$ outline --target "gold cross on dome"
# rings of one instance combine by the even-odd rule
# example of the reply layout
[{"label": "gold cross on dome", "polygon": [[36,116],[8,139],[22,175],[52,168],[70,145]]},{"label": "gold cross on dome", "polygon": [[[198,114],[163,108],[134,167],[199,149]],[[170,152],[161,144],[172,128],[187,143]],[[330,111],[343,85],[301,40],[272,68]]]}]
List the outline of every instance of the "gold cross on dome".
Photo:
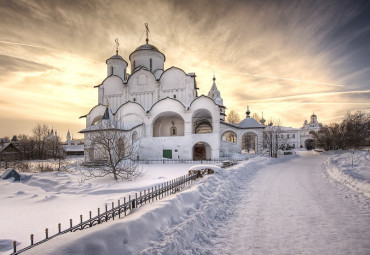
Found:
[{"label": "gold cross on dome", "polygon": [[148,23],[144,23],[146,31],[146,43],[148,44],[149,40],[148,36],[149,38],[149,33],[150,31],[148,25]]},{"label": "gold cross on dome", "polygon": [[119,45],[118,38],[115,39],[116,49],[116,55],[118,55],[118,51]]}]

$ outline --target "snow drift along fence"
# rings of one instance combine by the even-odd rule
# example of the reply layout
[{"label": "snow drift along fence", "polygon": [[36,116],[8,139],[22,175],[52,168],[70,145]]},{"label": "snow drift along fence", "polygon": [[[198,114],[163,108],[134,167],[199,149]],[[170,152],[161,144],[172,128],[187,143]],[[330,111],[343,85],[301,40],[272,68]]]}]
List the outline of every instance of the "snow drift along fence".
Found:
[{"label": "snow drift along fence", "polygon": [[120,218],[127,215],[132,209],[140,207],[148,203],[150,203],[169,195],[174,194],[182,189],[186,186],[191,184],[198,178],[198,174],[194,174],[189,176],[185,175],[170,181],[154,186],[150,189],[135,193],[135,197],[128,196],[128,199],[124,198],[122,205],[120,200],[118,200],[116,207],[112,201],[111,207],[108,211],[108,204],[105,205],[105,210],[101,211],[99,207],[97,210],[97,215],[92,218],[92,211],[89,212],[89,218],[84,221],[83,219],[83,215],[80,215],[80,223],[74,225],[71,218],[69,222],[69,228],[62,231],[61,223],[58,224],[58,234],[50,235],[47,227],[45,230],[45,239],[34,243],[35,239],[33,234],[30,235],[30,245],[18,251],[17,250],[17,242],[13,241],[13,253],[10,255],[15,255],[26,251],[51,239],[66,233],[77,231],[92,227],[99,224]]}]

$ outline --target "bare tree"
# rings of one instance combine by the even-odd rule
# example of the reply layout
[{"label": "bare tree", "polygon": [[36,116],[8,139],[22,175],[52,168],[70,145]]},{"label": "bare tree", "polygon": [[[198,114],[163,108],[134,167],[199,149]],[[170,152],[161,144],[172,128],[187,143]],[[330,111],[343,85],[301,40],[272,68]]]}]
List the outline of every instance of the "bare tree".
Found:
[{"label": "bare tree", "polygon": [[255,149],[256,143],[255,145],[255,141],[256,135],[253,133],[249,133],[244,134],[242,138],[242,148],[248,151],[246,152],[249,153],[251,149]]},{"label": "bare tree", "polygon": [[231,110],[227,116],[227,117],[226,121],[231,124],[235,124],[240,122],[241,120],[239,114],[233,110]]},{"label": "bare tree", "polygon": [[312,134],[314,138],[315,145],[322,148],[326,150],[349,149],[357,149],[362,146],[366,145],[366,140],[370,136],[370,132],[369,128],[370,118],[369,114],[359,111],[352,114],[347,112],[346,118],[340,123],[333,123],[329,125],[325,125],[317,132],[313,132]]},{"label": "bare tree", "polygon": [[252,116],[252,118],[256,119],[259,123],[260,122],[262,118],[263,117],[260,117],[258,113],[253,113]]},{"label": "bare tree", "polygon": [[37,126],[33,128],[32,133],[33,131],[33,138],[35,141],[36,148],[39,160],[40,159],[42,159],[44,155],[45,146],[46,140],[49,132],[49,128],[46,124],[40,125],[42,124],[37,124]]},{"label": "bare tree", "polygon": [[346,116],[346,117],[343,122],[346,127],[346,146],[347,148],[351,148],[358,149],[366,144],[366,138],[368,138],[370,134],[369,126],[370,120],[370,114],[366,114],[366,113],[362,111],[358,111],[352,114],[349,111]]},{"label": "bare tree", "polygon": [[277,158],[278,152],[280,149],[284,148],[286,143],[287,139],[283,134],[283,129],[279,121],[278,121],[277,125],[271,125],[273,124],[266,126],[266,127],[264,131],[264,147],[267,151],[268,152],[270,157],[274,157]]},{"label": "bare tree", "polygon": [[91,144],[89,152],[89,156],[91,161],[95,167],[95,169],[89,169],[84,173],[85,179],[89,179],[97,177],[112,176],[114,180],[118,180],[118,179],[131,181],[143,175],[143,173],[139,167],[138,163],[135,159],[139,148],[140,142],[137,131],[128,131],[116,128],[105,128],[108,126],[113,127],[109,124],[104,127],[89,133]]}]

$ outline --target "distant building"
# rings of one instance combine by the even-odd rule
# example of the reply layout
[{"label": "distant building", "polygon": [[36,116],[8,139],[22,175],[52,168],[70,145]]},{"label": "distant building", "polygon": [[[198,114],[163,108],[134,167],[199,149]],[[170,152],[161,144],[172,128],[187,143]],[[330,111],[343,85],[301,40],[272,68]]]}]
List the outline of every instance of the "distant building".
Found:
[{"label": "distant building", "polygon": [[84,155],[84,145],[79,143],[79,141],[73,139],[73,138],[71,135],[69,130],[68,130],[66,138],[66,142],[67,143],[63,144],[63,148],[67,155]]},{"label": "distant building", "polygon": [[316,132],[322,127],[322,123],[319,123],[317,117],[315,113],[314,112],[311,116],[310,121],[309,123],[307,120],[304,121],[303,126],[301,129],[300,140],[301,147],[306,149],[309,150],[314,149],[314,146],[312,132]]},{"label": "distant building", "polygon": [[6,143],[0,144],[0,161],[11,161],[18,160],[22,159],[22,153],[20,149],[12,142],[8,142]]}]

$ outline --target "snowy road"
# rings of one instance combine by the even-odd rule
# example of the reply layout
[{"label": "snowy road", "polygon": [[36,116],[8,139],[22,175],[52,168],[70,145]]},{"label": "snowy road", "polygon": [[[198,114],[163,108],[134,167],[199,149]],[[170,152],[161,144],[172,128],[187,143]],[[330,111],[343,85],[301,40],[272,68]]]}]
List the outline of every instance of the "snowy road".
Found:
[{"label": "snowy road", "polygon": [[[322,163],[329,156],[323,155],[314,155],[306,153],[297,158],[278,164],[265,167],[255,172],[253,176],[240,174],[240,186],[235,188],[236,196],[230,204],[230,215],[225,218],[216,216],[211,224],[200,231],[181,253],[186,254],[370,254],[370,211],[357,203],[344,191],[337,188],[323,175],[321,168]],[[167,249],[154,248],[148,253],[163,252]],[[173,227],[166,233],[161,233],[165,236],[173,235],[172,231],[177,229]]]}]

